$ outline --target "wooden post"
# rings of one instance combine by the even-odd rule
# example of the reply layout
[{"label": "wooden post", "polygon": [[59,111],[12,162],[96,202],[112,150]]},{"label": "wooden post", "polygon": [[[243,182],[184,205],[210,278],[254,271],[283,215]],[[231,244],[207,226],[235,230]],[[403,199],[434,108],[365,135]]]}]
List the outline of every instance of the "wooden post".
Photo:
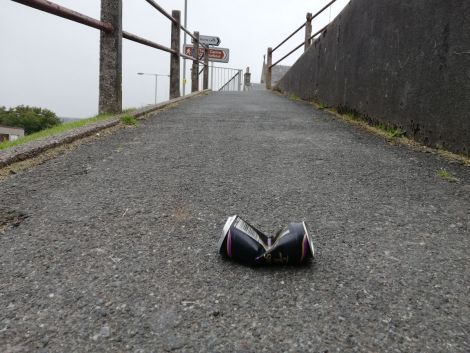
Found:
[{"label": "wooden post", "polygon": [[101,30],[100,39],[100,61],[99,84],[99,113],[120,113],[122,110],[122,0],[101,0],[101,21],[111,23],[114,29],[110,34]]},{"label": "wooden post", "polygon": [[207,48],[205,48],[204,53],[204,59],[203,86],[203,90],[208,89],[209,85],[209,49]]},{"label": "wooden post", "polygon": [[196,92],[199,91],[199,32],[195,31],[194,34],[195,38],[193,46],[194,47],[193,52],[193,57],[197,60],[193,61],[192,70],[191,81],[192,79],[191,87],[192,85],[192,92]]},{"label": "wooden post", "polygon": [[311,38],[310,40],[312,33],[312,21],[313,17],[312,13],[307,13],[306,17],[307,21],[306,23],[305,38],[305,42],[304,51],[307,51],[311,44]]},{"label": "wooden post", "polygon": [[176,23],[172,22],[171,29],[171,49],[175,50],[178,54],[171,54],[170,69],[170,92],[169,96],[171,100],[172,99],[180,97],[180,43],[181,21],[181,15],[180,11],[174,10],[172,12],[172,16],[176,21]]},{"label": "wooden post", "polygon": [[267,59],[265,79],[266,79],[266,89],[270,90],[272,86],[272,67],[271,69],[272,61],[272,48],[270,47],[267,52]]}]

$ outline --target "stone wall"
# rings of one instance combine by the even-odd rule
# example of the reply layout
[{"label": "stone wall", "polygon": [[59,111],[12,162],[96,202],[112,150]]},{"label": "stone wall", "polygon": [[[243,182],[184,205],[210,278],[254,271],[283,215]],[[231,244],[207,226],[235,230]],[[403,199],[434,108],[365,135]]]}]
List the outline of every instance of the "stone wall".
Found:
[{"label": "stone wall", "polygon": [[371,120],[402,128],[408,135],[430,146],[444,147],[455,152],[469,155],[470,141],[470,1],[466,0],[352,0],[326,31],[295,64],[277,85],[281,91],[294,94],[304,99],[314,100],[330,106],[355,112]]}]

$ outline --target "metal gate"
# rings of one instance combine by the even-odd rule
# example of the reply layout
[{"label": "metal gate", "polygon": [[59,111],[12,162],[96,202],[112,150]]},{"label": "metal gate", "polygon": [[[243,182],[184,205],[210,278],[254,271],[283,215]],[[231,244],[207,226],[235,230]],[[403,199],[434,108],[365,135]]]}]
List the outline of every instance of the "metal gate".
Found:
[{"label": "metal gate", "polygon": [[243,70],[239,69],[220,67],[211,65],[210,70],[210,86],[213,91],[222,91],[226,92],[233,91],[242,91],[243,86],[243,79],[242,81],[243,74]]}]

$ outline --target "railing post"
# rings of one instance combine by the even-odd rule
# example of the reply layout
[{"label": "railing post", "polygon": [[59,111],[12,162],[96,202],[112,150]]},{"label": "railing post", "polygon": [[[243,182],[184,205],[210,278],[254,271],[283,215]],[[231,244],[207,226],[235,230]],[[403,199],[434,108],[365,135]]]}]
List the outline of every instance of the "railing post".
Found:
[{"label": "railing post", "polygon": [[181,13],[177,10],[172,10],[172,17],[176,19],[176,23],[172,22],[171,31],[171,49],[175,50],[177,54],[171,54],[170,71],[170,99],[172,99],[180,97],[180,43],[181,21]]},{"label": "railing post", "polygon": [[266,72],[265,76],[266,82],[266,89],[270,90],[272,86],[272,67],[271,69],[272,61],[272,48],[270,47],[267,52],[267,57]]},{"label": "railing post", "polygon": [[197,40],[194,40],[193,48],[193,57],[197,60],[193,61],[192,70],[192,74],[191,78],[192,82],[191,84],[192,88],[191,92],[195,92],[199,91],[199,32],[195,31],[197,32],[194,32],[194,36]]},{"label": "railing post", "polygon": [[101,30],[100,39],[100,61],[99,84],[99,113],[120,113],[122,110],[122,0],[101,0],[101,21],[111,23],[114,29],[110,34]]},{"label": "railing post", "polygon": [[212,62],[211,69],[211,90],[214,90],[214,62]]},{"label": "railing post", "polygon": [[209,88],[209,49],[207,48],[205,48],[204,53],[204,61],[203,84],[203,88],[204,90]]},{"label": "railing post", "polygon": [[251,87],[251,76],[250,69],[251,68],[247,67],[244,77],[244,89],[245,91],[250,89]]},{"label": "railing post", "polygon": [[312,21],[313,17],[312,13],[307,13],[306,18],[305,35],[305,44],[304,51],[307,51],[311,44],[311,38],[310,40],[312,33]]}]

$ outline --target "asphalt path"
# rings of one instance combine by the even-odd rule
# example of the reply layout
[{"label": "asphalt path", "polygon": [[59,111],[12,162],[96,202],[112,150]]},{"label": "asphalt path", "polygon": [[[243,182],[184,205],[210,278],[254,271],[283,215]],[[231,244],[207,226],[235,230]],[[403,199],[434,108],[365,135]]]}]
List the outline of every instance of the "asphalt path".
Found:
[{"label": "asphalt path", "polygon": [[[126,128],[84,143],[70,152],[14,175],[0,184],[0,352],[126,352],[139,353],[162,352],[470,352],[469,232],[470,228],[470,169],[431,154],[392,144],[309,105],[261,90],[244,93],[213,94],[194,98],[144,120],[136,128]],[[300,267],[250,268],[221,259],[215,247],[227,217],[236,213],[269,234],[292,222],[307,221],[318,251],[312,264]],[[443,167],[459,180],[453,183],[436,176]]]}]

